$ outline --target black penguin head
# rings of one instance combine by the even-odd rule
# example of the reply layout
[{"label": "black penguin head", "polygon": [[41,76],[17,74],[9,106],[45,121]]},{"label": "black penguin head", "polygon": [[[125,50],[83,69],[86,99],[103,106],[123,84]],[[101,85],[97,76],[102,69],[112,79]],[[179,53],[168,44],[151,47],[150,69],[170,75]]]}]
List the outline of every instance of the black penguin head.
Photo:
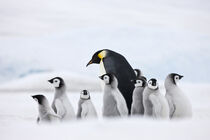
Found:
[{"label": "black penguin head", "polygon": [[158,88],[158,84],[156,79],[154,78],[153,78],[149,80],[148,83],[148,87],[153,90],[157,90]]},{"label": "black penguin head", "polygon": [[104,81],[104,83],[108,85],[111,84],[114,78],[113,74],[112,74],[108,73],[110,74],[105,74],[101,76],[99,76],[100,79]]},{"label": "black penguin head", "polygon": [[89,91],[85,90],[82,90],[80,94],[80,98],[85,100],[90,99],[90,95]]},{"label": "black penguin head", "polygon": [[96,63],[94,64],[99,64],[102,59],[106,57],[107,53],[107,50],[103,49],[104,50],[100,50],[95,53],[92,57],[92,58],[88,63],[86,66],[86,67],[91,64]]},{"label": "black penguin head", "polygon": [[136,77],[140,77],[142,74],[141,70],[139,69],[134,69],[134,71],[136,75]]},{"label": "black penguin head", "polygon": [[185,76],[180,75],[176,73],[170,73],[172,74],[168,74],[170,75],[168,76],[172,82],[172,83],[176,85],[177,84],[179,80],[180,80]]},{"label": "black penguin head", "polygon": [[34,100],[38,102],[38,104],[43,105],[45,100],[46,100],[46,97],[42,95],[35,95],[31,96]]},{"label": "black penguin head", "polygon": [[53,78],[47,81],[50,82],[52,84],[53,84],[54,87],[58,89],[63,87],[65,85],[64,80],[60,77],[57,77]]},{"label": "black penguin head", "polygon": [[141,77],[134,79],[136,80],[131,80],[131,82],[133,82],[136,88],[137,87],[145,87],[147,85],[147,81],[146,77],[142,76]]}]

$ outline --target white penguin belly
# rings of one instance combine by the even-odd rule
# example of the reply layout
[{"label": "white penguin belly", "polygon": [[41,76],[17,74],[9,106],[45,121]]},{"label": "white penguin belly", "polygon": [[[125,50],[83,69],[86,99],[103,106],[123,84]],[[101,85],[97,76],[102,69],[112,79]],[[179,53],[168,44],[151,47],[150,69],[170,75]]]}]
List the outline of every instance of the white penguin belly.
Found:
[{"label": "white penguin belly", "polygon": [[103,61],[102,59],[100,62],[100,75],[102,75],[106,74],[106,72]]},{"label": "white penguin belly", "polygon": [[70,102],[68,101],[70,100],[64,99],[62,100],[63,104],[63,107],[64,105],[65,111],[66,111],[64,117],[63,115],[63,120],[65,120],[74,119],[75,117],[75,113],[73,108]]},{"label": "white penguin belly", "polygon": [[104,99],[103,108],[103,116],[108,117],[120,116],[120,114],[117,108],[117,104],[116,101],[112,95],[104,95],[103,101]]},{"label": "white penguin belly", "polygon": [[90,100],[85,101],[82,105],[81,104],[82,110],[81,117],[84,118],[93,118],[97,117],[97,114],[94,106]]},{"label": "white penguin belly", "polygon": [[177,97],[177,96],[173,98],[173,101],[176,107],[175,111],[173,115],[173,118],[178,118],[191,117],[192,115],[192,108],[190,103],[188,99],[184,96],[181,96]]},{"label": "white penguin belly", "polygon": [[[105,75],[103,74],[107,74],[106,73],[105,69],[104,64],[102,59],[100,62],[100,76]],[[104,85],[105,86],[103,81],[101,81],[101,88],[104,89]]]},{"label": "white penguin belly", "polygon": [[172,118],[179,118],[192,117],[192,107],[190,101],[188,99],[180,89],[177,88],[175,89],[169,92],[172,92],[168,94],[173,96],[171,96],[172,101],[175,106],[174,114],[173,114]]}]

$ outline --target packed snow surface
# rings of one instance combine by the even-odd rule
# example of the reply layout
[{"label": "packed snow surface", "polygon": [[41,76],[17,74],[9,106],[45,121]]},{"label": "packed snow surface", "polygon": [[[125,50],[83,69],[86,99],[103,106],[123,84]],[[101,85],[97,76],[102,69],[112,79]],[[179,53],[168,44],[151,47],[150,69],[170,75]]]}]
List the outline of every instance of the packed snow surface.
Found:
[{"label": "packed snow surface", "polygon": [[[36,125],[36,119],[38,111],[37,104],[30,96],[39,93],[0,93],[0,136],[2,140],[19,140],[17,139],[26,140],[44,140],[48,139],[53,140],[67,140],[71,139],[82,140],[87,139],[94,140],[121,139],[126,140],[130,139],[135,140],[143,139],[148,140],[152,140],[156,139],[160,140],[164,139],[177,140],[184,140],[188,139],[193,140],[208,140],[210,137],[210,101],[209,103],[210,95],[210,86],[208,85],[182,84],[181,88],[185,91],[191,102],[193,107],[193,118],[186,120],[175,120],[171,121],[155,120],[137,117],[106,119],[101,116],[102,104],[102,92],[91,92],[91,98],[100,117],[96,120],[77,120],[60,124],[44,125]],[[76,112],[79,98],[79,92],[69,92],[68,96]],[[53,93],[44,92],[43,94],[47,97],[51,103],[53,98]],[[161,88],[163,94],[165,89]]]}]

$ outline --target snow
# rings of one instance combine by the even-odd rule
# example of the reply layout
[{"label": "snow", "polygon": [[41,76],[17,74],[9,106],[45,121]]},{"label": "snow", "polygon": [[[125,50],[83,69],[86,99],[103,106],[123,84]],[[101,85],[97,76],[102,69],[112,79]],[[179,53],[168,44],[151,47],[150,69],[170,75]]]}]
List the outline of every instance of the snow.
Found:
[{"label": "snow", "polygon": [[[209,75],[210,67],[209,63],[210,57],[210,0],[204,0],[120,0],[37,0],[0,0],[0,7],[0,123],[0,140],[42,140],[46,139],[55,140],[59,139],[64,140],[75,139],[80,140],[89,139],[93,140],[98,139],[105,140],[109,139],[136,140],[144,139],[151,140],[157,139],[184,140],[188,139],[193,140],[201,139],[208,140],[210,136],[209,132],[210,128],[210,79]],[[99,79],[99,66],[92,65],[87,68],[85,67],[94,52],[103,48],[108,48],[123,54],[134,68],[140,68],[149,80],[152,77],[159,79],[162,92],[164,95],[163,81],[168,73],[175,72],[185,76],[180,85],[187,95],[192,103],[193,107],[193,118],[188,120],[162,121],[152,120],[144,118],[133,117],[127,118],[105,119],[101,117],[102,99]],[[99,115],[99,120],[77,121],[54,125],[36,125],[36,119],[38,111],[36,103],[30,96],[36,94],[45,94],[51,103],[53,96],[53,87],[48,84],[47,80],[56,76],[60,76],[64,78],[67,84],[69,97],[76,112],[77,104],[79,97],[79,92],[83,89],[87,89],[91,91],[91,96]]]},{"label": "snow", "polygon": [[[99,139],[103,140],[110,139],[131,139],[136,140],[141,138],[148,140],[157,139],[184,140],[188,139],[193,140],[201,139],[206,140],[210,137],[209,131],[210,127],[210,101],[209,103],[210,95],[210,85],[205,85],[180,83],[182,88],[192,103],[193,109],[193,118],[186,120],[172,120],[174,121],[155,120],[137,117],[104,119],[102,116],[102,96],[101,92],[91,92],[91,99],[96,108],[97,112],[99,115],[99,119],[95,120],[82,120],[68,122],[60,124],[44,125],[36,125],[36,119],[38,111],[37,104],[30,96],[40,92],[34,93],[24,92],[16,94],[12,93],[0,93],[0,137],[4,140],[28,139],[32,140],[39,139],[41,140],[48,139],[54,140],[59,139],[78,139],[76,140],[89,139],[94,140]],[[79,92],[68,92],[69,98],[76,112],[77,109],[77,104],[80,96]],[[52,102],[53,96],[52,92],[43,92],[50,102]],[[163,94],[165,89],[161,88]]]},{"label": "snow", "polygon": [[62,77],[64,80],[68,91],[80,91],[84,89],[86,89],[92,91],[100,91],[101,87],[99,78],[96,76],[95,78],[93,77],[88,76],[80,74],[80,75],[73,73],[62,71],[60,72],[45,72],[33,74],[31,74],[28,76],[11,81],[7,83],[3,84],[0,85],[0,92],[27,92],[25,91],[32,92],[40,92],[53,91],[54,89],[54,87],[47,81],[55,77]]}]

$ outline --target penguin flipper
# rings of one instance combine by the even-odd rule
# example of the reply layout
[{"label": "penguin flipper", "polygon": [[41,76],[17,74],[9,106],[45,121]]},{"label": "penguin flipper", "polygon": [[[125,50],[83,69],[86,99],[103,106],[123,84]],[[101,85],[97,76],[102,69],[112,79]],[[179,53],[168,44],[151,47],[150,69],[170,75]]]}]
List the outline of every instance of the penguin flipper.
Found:
[{"label": "penguin flipper", "polygon": [[121,116],[127,116],[128,114],[128,110],[126,102],[124,98],[118,89],[117,93],[113,93],[115,99],[117,103],[117,108]]},{"label": "penguin flipper", "polygon": [[56,99],[55,102],[55,106],[57,111],[57,115],[61,117],[63,117],[66,113],[66,111],[62,103],[59,99]]},{"label": "penguin flipper", "polygon": [[176,107],[171,98],[167,93],[166,95],[166,99],[167,99],[170,111],[170,118],[172,118],[175,111]]},{"label": "penguin flipper", "polygon": [[78,119],[81,118],[82,107],[81,106],[82,102],[83,101],[79,100],[78,104],[77,117]]},{"label": "penguin flipper", "polygon": [[88,107],[84,105],[82,105],[82,110],[81,114],[82,118],[86,117],[88,113]]},{"label": "penguin flipper", "polygon": [[132,104],[131,109],[131,115],[135,115],[139,113],[138,112],[136,108],[135,109],[134,104]]},{"label": "penguin flipper", "polygon": [[40,121],[40,117],[39,118],[38,116],[36,121],[38,125]]},{"label": "penguin flipper", "polygon": [[52,122],[57,121],[61,120],[61,116],[57,115],[58,114],[49,113],[49,115],[48,113],[46,117],[49,118],[49,121],[54,121]]},{"label": "penguin flipper", "polygon": [[51,113],[48,115],[56,118],[61,119],[62,117],[57,114],[53,114]]},{"label": "penguin flipper", "polygon": [[161,112],[161,108],[162,108],[160,103],[158,99],[155,95],[151,95],[150,94],[149,99],[151,102],[153,106],[153,117],[158,118],[160,117]]}]

